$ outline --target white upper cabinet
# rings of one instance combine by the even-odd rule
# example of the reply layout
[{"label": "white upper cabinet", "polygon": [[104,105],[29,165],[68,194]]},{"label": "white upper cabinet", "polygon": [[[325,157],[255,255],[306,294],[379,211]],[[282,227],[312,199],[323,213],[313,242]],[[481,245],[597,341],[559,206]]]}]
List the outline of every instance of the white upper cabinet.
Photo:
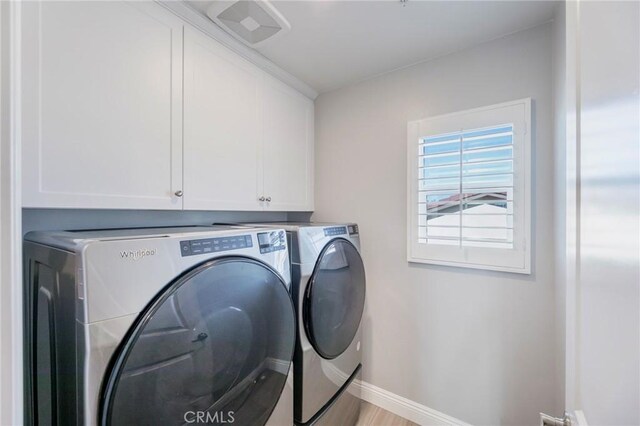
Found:
[{"label": "white upper cabinet", "polygon": [[300,211],[313,209],[313,102],[290,87],[271,77],[254,65],[243,59],[214,40],[195,30],[185,28],[184,49],[184,208],[199,210],[261,210]]},{"label": "white upper cabinet", "polygon": [[22,133],[23,207],[72,208],[309,211],[313,209],[313,101],[268,74],[259,67],[188,24],[156,2],[87,1],[75,2],[23,2],[22,33]]},{"label": "white upper cabinet", "polygon": [[182,209],[182,198],[174,194],[182,189],[182,21],[155,3],[95,2],[45,2],[23,2],[22,65],[22,81],[23,205],[28,207]]},{"label": "white upper cabinet", "polygon": [[261,193],[262,181],[262,170],[260,158],[261,139],[260,96],[263,78],[262,73],[258,68],[233,53],[214,40],[195,30],[185,28],[184,53],[184,209],[219,210],[260,210],[262,206],[258,199]]},{"label": "white upper cabinet", "polygon": [[265,75],[265,82],[262,100],[263,104],[263,135],[264,185],[263,193],[268,201],[266,205],[269,210],[290,211],[313,211],[313,170],[314,102],[277,80]]}]

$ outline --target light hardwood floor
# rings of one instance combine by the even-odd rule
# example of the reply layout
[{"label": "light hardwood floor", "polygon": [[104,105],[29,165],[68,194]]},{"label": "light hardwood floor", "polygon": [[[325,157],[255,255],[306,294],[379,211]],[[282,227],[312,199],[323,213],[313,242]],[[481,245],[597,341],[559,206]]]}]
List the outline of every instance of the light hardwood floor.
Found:
[{"label": "light hardwood floor", "polygon": [[360,417],[356,426],[418,426],[417,424],[377,406],[364,401],[362,401]]}]

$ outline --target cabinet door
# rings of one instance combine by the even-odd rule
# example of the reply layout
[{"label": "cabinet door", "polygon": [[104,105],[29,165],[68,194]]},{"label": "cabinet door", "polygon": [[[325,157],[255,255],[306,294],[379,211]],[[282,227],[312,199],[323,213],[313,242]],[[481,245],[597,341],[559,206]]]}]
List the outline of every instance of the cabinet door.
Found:
[{"label": "cabinet door", "polygon": [[262,172],[260,160],[261,137],[260,114],[260,88],[262,84],[262,73],[254,66],[212,39],[188,27],[185,31],[184,95],[184,209],[207,210],[259,210],[261,206],[258,200],[261,189]]},{"label": "cabinet door", "polygon": [[182,209],[182,199],[173,194],[182,189],[181,159],[182,35],[182,21],[154,2],[43,2],[24,2],[23,9],[22,57],[23,128],[23,204],[27,207]]},{"label": "cabinet door", "polygon": [[263,127],[264,195],[272,200],[266,204],[268,209],[284,211],[313,211],[313,175],[314,105],[312,101],[286,85],[270,77],[265,77],[263,96],[263,110],[264,118]]}]

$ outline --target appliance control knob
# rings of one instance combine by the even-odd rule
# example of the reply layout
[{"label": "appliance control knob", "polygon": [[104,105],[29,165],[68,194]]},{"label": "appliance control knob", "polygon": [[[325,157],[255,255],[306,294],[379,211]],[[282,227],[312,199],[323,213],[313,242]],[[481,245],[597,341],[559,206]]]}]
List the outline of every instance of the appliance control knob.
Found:
[{"label": "appliance control knob", "polygon": [[175,196],[180,197],[184,196],[183,195],[183,191],[181,190],[179,190],[175,192]]}]

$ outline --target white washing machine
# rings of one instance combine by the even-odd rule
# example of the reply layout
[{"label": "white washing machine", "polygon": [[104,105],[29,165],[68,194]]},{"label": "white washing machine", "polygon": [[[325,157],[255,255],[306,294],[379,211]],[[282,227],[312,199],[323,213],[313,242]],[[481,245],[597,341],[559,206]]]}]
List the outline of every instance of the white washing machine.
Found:
[{"label": "white washing machine", "polygon": [[293,386],[290,372],[295,342],[295,312],[289,291],[290,273],[285,231],[280,229],[241,229],[226,227],[170,228],[30,233],[25,236],[25,260],[26,424],[145,425],[204,423],[215,424],[290,426],[293,422]]},{"label": "white washing machine", "polygon": [[360,396],[359,387],[353,383],[361,378],[361,322],[365,300],[366,285],[364,265],[360,255],[360,242],[358,224],[286,223],[269,223],[251,225],[283,228],[287,231],[291,257],[292,295],[297,308],[298,336],[294,358],[294,418],[297,424],[332,425],[348,426],[356,424],[360,411]]}]

